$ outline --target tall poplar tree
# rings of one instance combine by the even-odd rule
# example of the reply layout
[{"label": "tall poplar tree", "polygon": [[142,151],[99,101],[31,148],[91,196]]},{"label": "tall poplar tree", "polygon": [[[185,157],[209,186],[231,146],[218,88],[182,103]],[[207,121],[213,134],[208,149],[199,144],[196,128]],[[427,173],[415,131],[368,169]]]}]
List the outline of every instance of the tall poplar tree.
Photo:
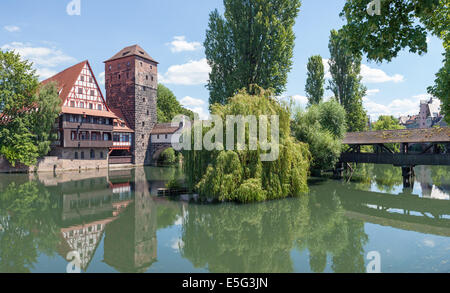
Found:
[{"label": "tall poplar tree", "polygon": [[324,67],[322,58],[319,54],[314,56],[312,56],[308,59],[307,70],[307,79],[305,89],[307,98],[308,96],[309,105],[318,104],[322,101],[324,93],[324,85],[325,81],[324,76]]},{"label": "tall poplar tree", "polygon": [[361,82],[362,78],[360,74],[361,62],[361,55],[352,53],[346,45],[346,41],[345,37],[341,31],[332,30],[330,35],[329,48],[331,57],[329,61],[330,71],[332,78],[329,82],[328,88],[333,92],[336,99],[344,108],[347,114],[347,121],[348,131],[361,131],[365,130],[367,123],[367,115],[362,104],[362,99],[366,93],[366,88]]},{"label": "tall poplar tree", "polygon": [[207,87],[210,92],[210,105],[217,103],[224,104],[241,89],[245,88],[252,95],[252,89],[251,85],[256,84],[265,89],[272,88],[276,95],[281,94],[285,89],[287,81],[287,74],[291,69],[295,36],[293,31],[293,27],[301,5],[300,0],[224,0],[225,13],[222,17],[216,9],[210,15],[209,23],[204,44],[206,56],[211,69]]}]

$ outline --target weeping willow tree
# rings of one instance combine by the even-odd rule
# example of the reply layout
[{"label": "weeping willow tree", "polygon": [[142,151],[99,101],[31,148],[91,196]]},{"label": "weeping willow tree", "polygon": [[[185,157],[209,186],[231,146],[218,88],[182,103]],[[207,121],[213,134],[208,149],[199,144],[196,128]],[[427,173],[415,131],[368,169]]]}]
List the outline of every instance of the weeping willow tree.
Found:
[{"label": "weeping willow tree", "polygon": [[[235,124],[226,124],[227,117],[231,115],[248,117],[252,115],[259,117],[265,114],[269,117],[278,116],[279,128],[279,150],[277,159],[273,161],[265,161],[260,158],[268,152],[263,147],[260,136],[254,151],[249,149],[250,144],[249,125],[245,123],[245,150],[238,150],[237,132],[234,136],[232,149],[228,147],[225,134],[223,138],[223,146],[227,146],[226,150],[194,150],[194,140],[190,151],[184,150],[183,155],[185,159],[184,165],[187,182],[190,188],[198,192],[201,198],[211,198],[223,201],[233,201],[244,202],[261,201],[298,195],[307,192],[307,179],[310,163],[310,154],[307,144],[296,141],[290,134],[290,111],[288,105],[282,104],[272,97],[272,92],[255,86],[254,95],[248,94],[246,90],[242,90],[232,97],[226,105],[217,104],[211,105],[211,114],[220,117],[223,129],[223,133],[227,133],[227,126],[235,128]],[[272,136],[272,125],[275,121],[270,120],[267,125],[268,137]],[[218,125],[210,125],[210,127],[203,127],[203,135]],[[257,121],[259,130],[261,127],[261,121]]]}]

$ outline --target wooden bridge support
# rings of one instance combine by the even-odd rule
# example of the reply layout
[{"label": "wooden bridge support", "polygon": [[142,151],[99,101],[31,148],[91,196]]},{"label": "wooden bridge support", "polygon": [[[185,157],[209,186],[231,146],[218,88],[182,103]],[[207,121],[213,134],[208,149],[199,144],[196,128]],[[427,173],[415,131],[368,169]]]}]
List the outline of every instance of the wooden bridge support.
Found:
[{"label": "wooden bridge support", "polygon": [[414,171],[414,167],[412,166],[402,166],[403,185],[404,188],[413,188],[414,184],[414,178],[415,176]]}]

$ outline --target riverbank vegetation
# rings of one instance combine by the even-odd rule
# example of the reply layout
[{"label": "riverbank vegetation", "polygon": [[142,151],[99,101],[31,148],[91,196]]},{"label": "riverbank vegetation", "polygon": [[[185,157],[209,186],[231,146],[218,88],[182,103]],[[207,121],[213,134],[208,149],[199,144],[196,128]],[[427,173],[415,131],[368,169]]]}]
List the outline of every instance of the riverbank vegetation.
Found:
[{"label": "riverbank vegetation", "polygon": [[52,132],[54,123],[60,112],[60,101],[56,85],[52,83],[42,86],[40,86],[36,75],[31,63],[25,60],[21,60],[20,55],[13,52],[6,52],[0,51],[0,155],[7,159],[12,166],[21,163],[29,166],[35,164],[38,157],[46,155],[50,150],[50,146],[51,142],[57,139],[57,134]]},{"label": "riverbank vegetation", "polygon": [[335,99],[329,101],[311,105],[306,111],[300,109],[296,111],[292,125],[292,133],[294,137],[300,141],[308,144],[312,158],[311,167],[316,175],[322,170],[328,170],[333,169],[340,156],[342,148],[342,141],[346,132],[346,115],[345,110]]},{"label": "riverbank vegetation", "polygon": [[[310,154],[307,144],[297,141],[291,136],[289,107],[274,99],[271,92],[258,88],[258,94],[252,95],[243,90],[230,99],[226,105],[216,104],[212,106],[212,114],[220,116],[224,122],[227,115],[240,115],[244,116],[253,115],[257,117],[261,115],[279,115],[279,157],[274,161],[262,161],[260,155],[264,153],[259,142],[256,150],[237,150],[237,143],[235,138],[233,150],[217,150],[213,151],[201,150],[183,151],[183,156],[186,160],[183,164],[189,187],[198,192],[201,198],[211,198],[221,201],[253,202],[299,195],[308,191],[307,183],[310,161]],[[245,142],[248,147],[249,141],[249,134],[246,130]],[[271,129],[271,124],[275,122],[270,120],[267,129]],[[225,122],[223,128],[226,134],[227,126]],[[223,145],[227,145],[226,138]],[[204,133],[209,129],[204,128]]]}]

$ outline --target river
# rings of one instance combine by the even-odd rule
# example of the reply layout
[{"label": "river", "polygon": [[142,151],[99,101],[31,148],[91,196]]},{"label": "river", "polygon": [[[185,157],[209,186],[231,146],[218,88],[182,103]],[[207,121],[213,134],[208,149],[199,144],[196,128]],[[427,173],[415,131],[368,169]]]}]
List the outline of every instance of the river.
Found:
[{"label": "river", "polygon": [[103,170],[78,173],[26,175],[22,174],[0,174],[0,272],[64,272],[77,270],[66,259],[69,253],[79,256],[80,272],[251,272],[366,272],[369,266],[383,272],[450,272],[450,167],[417,166],[414,188],[403,188],[400,168],[381,165],[361,165],[343,180],[323,178],[310,178],[310,194],[299,197],[254,204],[195,204],[156,196],[157,190],[174,178],[183,179],[182,172],[176,168],[147,167],[130,170]]}]

